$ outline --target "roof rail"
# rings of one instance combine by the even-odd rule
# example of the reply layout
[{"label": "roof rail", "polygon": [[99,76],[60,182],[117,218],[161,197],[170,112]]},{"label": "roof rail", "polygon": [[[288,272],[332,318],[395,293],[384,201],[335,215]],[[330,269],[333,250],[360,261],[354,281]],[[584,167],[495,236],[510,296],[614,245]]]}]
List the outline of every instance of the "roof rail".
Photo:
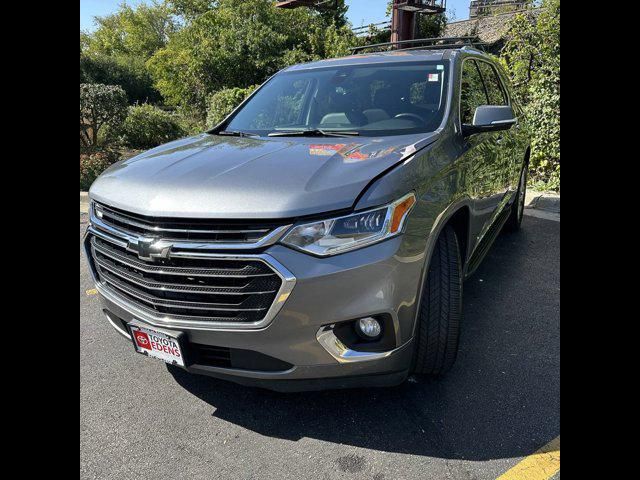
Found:
[{"label": "roof rail", "polygon": [[482,47],[488,44],[484,42],[480,42],[477,36],[463,36],[459,37],[446,37],[428,38],[409,40],[405,40],[394,42],[389,42],[353,47],[351,49],[353,55],[364,50],[374,49],[381,51],[386,47],[390,47],[404,45],[410,45],[422,43],[431,43],[426,45],[404,48],[405,50],[424,49],[437,49],[460,48],[467,46],[475,47],[478,46]]}]

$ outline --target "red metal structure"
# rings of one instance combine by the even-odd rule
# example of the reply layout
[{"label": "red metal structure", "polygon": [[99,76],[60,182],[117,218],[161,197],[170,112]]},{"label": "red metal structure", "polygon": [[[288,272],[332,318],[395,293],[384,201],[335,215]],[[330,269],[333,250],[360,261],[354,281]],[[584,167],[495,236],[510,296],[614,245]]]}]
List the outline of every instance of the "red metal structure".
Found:
[{"label": "red metal structure", "polygon": [[[393,4],[391,28],[391,42],[396,42],[406,40],[411,40],[415,38],[416,20],[418,14],[436,14],[443,13],[446,9],[446,0],[393,0]],[[330,9],[335,0],[285,0],[276,2],[276,7],[281,8],[313,7],[317,8],[322,7]]]},{"label": "red metal structure", "polygon": [[443,13],[446,9],[446,0],[394,0],[393,4],[391,34],[391,42],[396,42],[406,40],[411,40],[415,38],[415,30],[417,14],[436,14]]}]

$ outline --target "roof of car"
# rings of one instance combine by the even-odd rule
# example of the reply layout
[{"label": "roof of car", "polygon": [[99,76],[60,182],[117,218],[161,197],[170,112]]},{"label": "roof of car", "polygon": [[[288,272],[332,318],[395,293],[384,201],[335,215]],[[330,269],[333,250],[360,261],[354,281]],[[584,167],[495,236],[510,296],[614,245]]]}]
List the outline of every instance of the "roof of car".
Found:
[{"label": "roof of car", "polygon": [[384,52],[366,53],[336,58],[327,59],[290,66],[284,71],[294,71],[335,66],[375,64],[384,63],[397,63],[411,61],[436,61],[441,60],[456,49],[438,50],[399,50]]}]

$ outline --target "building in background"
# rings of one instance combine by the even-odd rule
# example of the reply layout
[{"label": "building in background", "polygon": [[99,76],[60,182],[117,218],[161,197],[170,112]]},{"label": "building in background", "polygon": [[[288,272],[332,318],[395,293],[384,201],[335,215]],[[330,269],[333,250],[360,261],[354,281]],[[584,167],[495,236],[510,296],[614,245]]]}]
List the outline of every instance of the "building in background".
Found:
[{"label": "building in background", "polygon": [[491,53],[497,54],[501,51],[513,17],[518,14],[522,14],[534,24],[541,8],[527,8],[525,1],[493,0],[477,0],[470,3],[473,10],[475,4],[482,4],[482,8],[490,4],[494,7],[500,6],[503,10],[496,8],[482,11],[485,13],[471,12],[470,19],[448,23],[444,29],[443,37],[452,37],[475,36],[481,42],[485,44],[485,49]]},{"label": "building in background", "polygon": [[472,0],[470,3],[469,18],[471,19],[482,16],[501,14],[524,9],[528,1],[524,0]]}]

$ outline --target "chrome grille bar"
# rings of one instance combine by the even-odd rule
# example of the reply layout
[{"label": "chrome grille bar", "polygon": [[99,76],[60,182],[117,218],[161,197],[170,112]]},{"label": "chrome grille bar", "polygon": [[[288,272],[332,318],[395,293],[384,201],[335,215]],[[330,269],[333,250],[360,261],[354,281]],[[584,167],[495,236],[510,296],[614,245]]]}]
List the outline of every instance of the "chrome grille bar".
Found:
[{"label": "chrome grille bar", "polygon": [[146,230],[150,233],[156,233],[167,232],[178,233],[186,235],[195,233],[200,234],[224,234],[235,233],[239,234],[254,233],[261,233],[265,234],[270,231],[270,228],[250,229],[205,229],[173,228],[162,227],[154,225],[150,222],[144,222],[126,214],[118,213],[104,205],[96,204],[96,210],[102,213],[102,219],[108,222],[110,218],[123,223]]},{"label": "chrome grille bar", "polygon": [[91,222],[85,235],[85,248],[98,289],[103,297],[145,322],[159,326],[211,330],[244,330],[260,328],[268,325],[281,308],[295,285],[295,279],[289,271],[267,254],[224,253],[218,244],[186,241],[166,242],[170,245],[169,254],[160,258],[148,258],[135,251],[142,234],[112,226],[97,217],[92,210]]},{"label": "chrome grille bar", "polygon": [[99,203],[93,202],[90,209],[91,223],[107,232],[117,233],[136,238],[142,235],[147,236],[160,237],[166,240],[176,242],[176,248],[225,249],[241,249],[258,248],[276,243],[291,225],[280,224],[270,225],[247,223],[234,224],[202,219],[159,219],[120,211]]},{"label": "chrome grille bar", "polygon": [[143,287],[147,289],[174,292],[191,293],[217,295],[260,295],[273,294],[277,290],[255,291],[233,291],[229,288],[205,287],[199,287],[194,285],[170,283],[161,283],[146,281],[135,275],[121,270],[114,263],[108,263],[94,256],[94,261],[99,265],[100,269],[104,269],[119,277]]},{"label": "chrome grille bar", "polygon": [[91,246],[99,253],[131,268],[149,273],[154,273],[166,275],[184,275],[208,277],[239,278],[249,278],[269,276],[275,275],[275,273],[249,273],[253,270],[247,267],[241,269],[229,270],[224,270],[208,268],[181,268],[166,266],[154,266],[134,259],[130,256],[119,253],[115,250],[102,245],[98,244],[95,238],[91,238]]},{"label": "chrome grille bar", "polygon": [[208,310],[215,309],[219,311],[241,312],[246,311],[263,311],[267,308],[230,308],[225,304],[178,301],[161,300],[146,294],[139,290],[128,286],[128,285],[120,283],[108,273],[102,272],[101,275],[107,281],[109,285],[125,293],[153,306],[158,306],[184,308],[202,310]]}]

